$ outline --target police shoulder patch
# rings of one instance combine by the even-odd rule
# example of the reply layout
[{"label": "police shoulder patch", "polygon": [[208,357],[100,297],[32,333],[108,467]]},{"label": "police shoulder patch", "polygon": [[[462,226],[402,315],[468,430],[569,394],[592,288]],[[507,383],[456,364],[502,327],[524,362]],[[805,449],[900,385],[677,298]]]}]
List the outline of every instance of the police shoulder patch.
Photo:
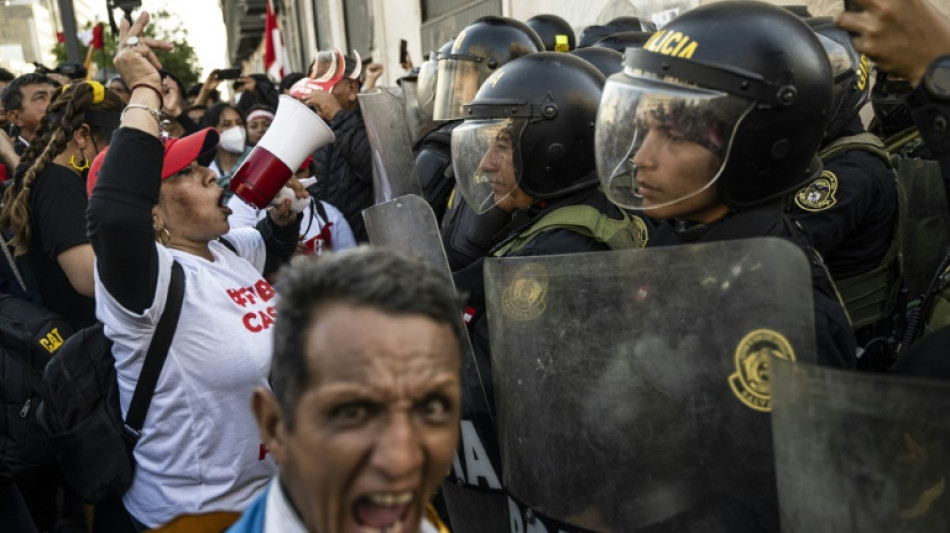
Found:
[{"label": "police shoulder patch", "polygon": [[503,308],[507,316],[515,320],[522,321],[532,320],[543,314],[546,308],[545,297],[549,281],[547,270],[539,264],[529,263],[520,268],[514,275],[514,280],[503,290]]},{"label": "police shoulder patch", "polygon": [[771,397],[769,363],[769,355],[786,360],[795,361],[795,354],[790,344],[784,336],[774,330],[766,329],[758,329],[747,334],[738,344],[735,355],[736,372],[729,377],[729,384],[733,392],[740,401],[748,407],[757,411],[771,412]]},{"label": "police shoulder patch", "polygon": [[640,248],[644,248],[647,244],[649,240],[649,231],[647,226],[643,219],[635,215],[631,215],[635,227],[636,233],[637,244]]},{"label": "police shoulder patch", "polygon": [[796,205],[801,209],[812,212],[822,211],[834,206],[837,202],[836,193],[838,186],[838,181],[836,176],[832,171],[824,170],[814,181],[804,188],[798,191],[794,200]]}]

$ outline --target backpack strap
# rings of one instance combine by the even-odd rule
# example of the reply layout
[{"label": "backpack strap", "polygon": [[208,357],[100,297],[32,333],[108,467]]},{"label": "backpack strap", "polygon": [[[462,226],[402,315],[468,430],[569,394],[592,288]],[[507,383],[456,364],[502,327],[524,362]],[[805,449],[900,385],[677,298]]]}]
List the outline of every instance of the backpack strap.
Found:
[{"label": "backpack strap", "polygon": [[830,158],[845,152],[855,150],[860,150],[868,152],[880,158],[889,168],[893,169],[893,163],[881,139],[871,133],[863,132],[856,135],[841,137],[828,144],[818,152],[818,156],[823,162]]},{"label": "backpack strap", "polygon": [[637,217],[633,217],[621,209],[622,218],[618,220],[610,217],[593,207],[586,205],[572,205],[553,210],[524,231],[503,245],[492,254],[496,257],[501,257],[521,250],[540,233],[556,229],[566,229],[594,239],[609,246],[612,250],[642,248],[648,240],[646,224]]},{"label": "backpack strap", "polygon": [[125,421],[123,435],[131,450],[137,441],[161,371],[177,327],[183,300],[185,285],[184,271],[181,265],[176,260],[172,266],[171,280],[169,285],[165,308],[159,321],[147,352]]},{"label": "backpack strap", "polygon": [[332,235],[329,229],[333,224],[329,219],[326,211],[321,201],[315,199],[315,206],[318,214],[323,223],[321,230],[321,235],[328,249],[332,250],[333,248]]},{"label": "backpack strap", "polygon": [[920,144],[920,142],[914,143],[922,138],[916,126],[912,126],[883,139],[886,151],[892,154],[897,154],[913,142],[915,146]]},{"label": "backpack strap", "polygon": [[236,255],[240,255],[237,250],[233,243],[230,242],[230,241],[223,237],[218,237],[218,239],[217,240],[232,252]]}]

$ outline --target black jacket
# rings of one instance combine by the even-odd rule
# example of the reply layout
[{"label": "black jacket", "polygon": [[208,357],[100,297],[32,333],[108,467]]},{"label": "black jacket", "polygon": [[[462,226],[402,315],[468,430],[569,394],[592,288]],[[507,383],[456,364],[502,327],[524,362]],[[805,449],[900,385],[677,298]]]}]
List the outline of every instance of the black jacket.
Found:
[{"label": "black jacket", "polygon": [[806,236],[783,212],[783,208],[779,202],[736,213],[732,213],[709,225],[696,225],[685,231],[676,227],[674,222],[662,221],[654,228],[647,246],[660,246],[707,242],[712,242],[771,236],[787,239],[804,250],[812,264],[812,283],[815,311],[815,326],[817,350],[817,362],[822,365],[846,368],[856,368],[856,341],[846,314],[838,301],[832,284],[819,254],[812,250]]},{"label": "black jacket", "polygon": [[314,153],[317,182],[308,189],[314,197],[327,202],[336,207],[342,212],[358,241],[366,242],[368,239],[362,215],[362,210],[373,205],[373,177],[371,151],[360,109],[356,107],[353,111],[341,110],[329,124],[336,138],[334,142],[323,147]]},{"label": "black jacket", "polygon": [[[837,188],[828,198],[818,202],[809,202],[807,195],[811,184],[796,193],[790,202],[789,215],[799,222],[815,248],[824,258],[833,279],[840,280],[868,272],[879,265],[892,242],[898,203],[896,176],[882,159],[865,150],[853,149],[824,160],[825,170],[819,179],[834,179]],[[863,129],[858,122],[842,135],[859,134]]]}]

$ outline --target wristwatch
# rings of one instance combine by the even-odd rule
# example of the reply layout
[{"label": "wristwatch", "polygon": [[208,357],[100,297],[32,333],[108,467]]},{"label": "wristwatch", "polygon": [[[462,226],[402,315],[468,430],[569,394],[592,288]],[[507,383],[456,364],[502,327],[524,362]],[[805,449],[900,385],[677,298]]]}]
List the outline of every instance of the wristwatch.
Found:
[{"label": "wristwatch", "polygon": [[922,84],[926,92],[933,98],[939,100],[950,100],[950,55],[946,55],[938,58],[929,65],[926,70],[922,80]]}]

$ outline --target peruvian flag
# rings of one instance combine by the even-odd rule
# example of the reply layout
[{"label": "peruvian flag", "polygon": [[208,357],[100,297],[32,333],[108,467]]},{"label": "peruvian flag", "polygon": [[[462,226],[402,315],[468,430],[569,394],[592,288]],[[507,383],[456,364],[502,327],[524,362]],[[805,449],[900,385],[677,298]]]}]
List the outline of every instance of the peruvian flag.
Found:
[{"label": "peruvian flag", "polygon": [[277,80],[283,79],[284,71],[283,69],[285,53],[283,41],[275,14],[272,5],[271,0],[268,0],[266,8],[265,31],[265,44],[264,63],[265,69],[271,78]]},{"label": "peruvian flag", "polygon": [[91,43],[94,49],[101,49],[104,47],[103,32],[103,23],[99,22],[93,26],[93,37]]},{"label": "peruvian flag", "polygon": [[103,27],[102,23],[97,23],[92,27],[82,32],[77,33],[77,36],[84,46],[88,47],[91,45],[94,49],[99,49],[103,48]]}]

